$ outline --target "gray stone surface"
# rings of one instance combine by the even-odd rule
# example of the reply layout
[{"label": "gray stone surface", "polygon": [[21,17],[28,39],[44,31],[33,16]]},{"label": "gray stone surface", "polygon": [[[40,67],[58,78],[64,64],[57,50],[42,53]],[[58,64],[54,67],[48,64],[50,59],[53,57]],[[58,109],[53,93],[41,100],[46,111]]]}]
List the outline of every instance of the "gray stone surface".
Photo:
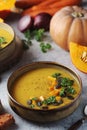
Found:
[{"label": "gray stone surface", "polygon": [[[8,130],[66,130],[75,122],[82,117],[83,117],[83,109],[85,104],[87,104],[87,74],[85,74],[76,69],[74,65],[73,65],[71,61],[69,52],[67,52],[62,49],[54,43],[50,37],[50,36],[47,32],[47,38],[46,36],[45,41],[49,41],[51,44],[53,49],[50,51],[46,53],[42,53],[40,50],[39,43],[38,43],[35,41],[33,41],[33,44],[28,51],[25,52],[23,56],[17,64],[11,69],[7,71],[2,74],[1,75],[2,80],[0,84],[0,98],[5,109],[5,110],[13,115],[16,121],[16,125],[11,126]],[[76,110],[76,111],[71,114],[71,115],[66,118],[59,121],[53,122],[48,124],[48,123],[43,124],[35,123],[30,122],[23,119],[13,112],[8,103],[7,88],[7,83],[8,79],[12,72],[21,66],[34,62],[36,61],[51,61],[59,63],[64,65],[68,67],[77,73],[78,73],[82,80],[83,91],[82,92],[82,99],[80,105]],[[19,20],[19,16],[17,15],[14,17],[13,15],[12,18],[5,21],[13,27],[16,34],[17,35],[21,38],[23,38],[23,34],[20,33],[17,28],[17,21]],[[87,123],[83,124],[78,130],[87,130]],[[83,2],[84,7],[86,8],[87,4],[87,0],[85,0],[85,3]]]}]

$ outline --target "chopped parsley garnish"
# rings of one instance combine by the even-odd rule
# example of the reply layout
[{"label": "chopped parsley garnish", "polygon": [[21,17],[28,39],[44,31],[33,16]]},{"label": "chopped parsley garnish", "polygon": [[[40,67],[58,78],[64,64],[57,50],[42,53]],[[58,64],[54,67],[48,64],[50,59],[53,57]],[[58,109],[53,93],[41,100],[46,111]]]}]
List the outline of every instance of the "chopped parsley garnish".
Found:
[{"label": "chopped parsley garnish", "polygon": [[26,30],[28,31],[24,32],[25,39],[21,40],[23,41],[23,47],[26,51],[27,48],[28,50],[29,48],[32,44],[31,38],[31,34],[30,30]]},{"label": "chopped parsley garnish", "polygon": [[[74,100],[75,96],[73,95],[77,92],[76,91],[74,87],[74,80],[70,80],[72,79],[66,77],[62,77],[62,74],[60,73],[54,73],[54,75],[53,73],[49,79],[51,82],[50,87],[51,85],[51,89],[49,88],[50,91],[48,92],[46,97],[43,96],[43,95],[39,97],[35,97],[32,97],[34,98],[28,100],[27,104],[28,104],[30,108],[39,107],[41,109],[47,109],[51,106],[50,105],[56,106],[60,105],[64,103],[64,100],[62,99],[66,98],[70,100]],[[42,97],[44,98],[39,98]],[[55,78],[57,79],[54,79]]]},{"label": "chopped parsley garnish", "polygon": [[48,43],[41,42],[40,45],[42,52],[45,53],[53,47]]},{"label": "chopped parsley garnish", "polygon": [[31,99],[33,100],[37,100],[39,98],[35,97],[33,98]]},{"label": "chopped parsley garnish", "polygon": [[4,37],[0,37],[0,48],[2,44],[6,44],[7,43],[5,38]]},{"label": "chopped parsley garnish", "polygon": [[51,96],[49,97],[43,101],[43,104],[48,104],[46,105],[52,104],[56,102],[56,97],[55,96]]},{"label": "chopped parsley garnish", "polygon": [[74,82],[74,81],[69,79],[69,78],[64,77],[64,79],[62,76],[61,81],[61,86],[63,87],[72,86]]},{"label": "chopped parsley garnish", "polygon": [[34,38],[38,41],[42,41],[42,39],[44,35],[45,30],[44,29],[41,29],[37,30],[33,30],[32,32],[32,36],[34,36]]},{"label": "chopped parsley garnish", "polygon": [[[74,80],[72,80],[68,78],[64,77],[59,77],[62,75],[59,73],[55,73],[51,76],[55,78],[56,78],[58,84],[56,85],[58,86],[62,87],[61,88],[59,95],[62,97],[64,97],[68,95],[72,94],[72,95],[76,93],[74,92],[76,92],[74,88],[73,89]],[[58,88],[57,86],[56,88]]]},{"label": "chopped parsley garnish", "polygon": [[70,80],[70,79],[65,77],[61,77],[61,83],[60,81],[61,89],[60,93],[59,93],[61,97],[67,96],[67,95],[71,94],[75,94],[76,91],[75,90],[72,86],[73,86],[74,82],[74,80]]},{"label": "chopped parsley garnish", "polygon": [[29,49],[29,48],[32,44],[32,39],[36,39],[35,40],[42,43],[39,44],[42,52],[45,53],[53,47],[49,44],[51,43],[44,43],[43,40],[45,30],[43,29],[39,29],[37,30],[26,30],[24,33],[25,39],[21,40],[23,41],[23,45],[24,49]]},{"label": "chopped parsley garnish", "polygon": [[32,104],[28,107],[33,108],[36,106],[33,104]]},{"label": "chopped parsley garnish", "polygon": [[51,76],[57,79],[61,74],[59,73],[55,73]]}]

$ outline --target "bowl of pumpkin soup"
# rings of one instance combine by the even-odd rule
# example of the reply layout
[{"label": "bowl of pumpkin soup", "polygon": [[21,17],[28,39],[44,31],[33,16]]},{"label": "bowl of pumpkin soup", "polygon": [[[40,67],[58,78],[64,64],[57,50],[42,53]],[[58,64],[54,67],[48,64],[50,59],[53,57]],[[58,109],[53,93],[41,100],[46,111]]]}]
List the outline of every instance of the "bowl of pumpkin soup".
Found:
[{"label": "bowl of pumpkin soup", "polygon": [[5,23],[0,23],[0,62],[4,61],[5,60],[10,56],[11,56],[15,49],[15,35],[13,30],[11,26]]},{"label": "bowl of pumpkin soup", "polygon": [[64,118],[68,116],[75,111],[78,106],[79,106],[81,99],[82,85],[80,77],[74,72],[70,69],[64,66],[57,63],[51,62],[35,62],[22,67],[13,72],[10,77],[9,77],[7,86],[8,90],[9,103],[14,112],[15,112],[19,115],[24,118],[32,121],[43,122],[48,122],[58,120]]}]

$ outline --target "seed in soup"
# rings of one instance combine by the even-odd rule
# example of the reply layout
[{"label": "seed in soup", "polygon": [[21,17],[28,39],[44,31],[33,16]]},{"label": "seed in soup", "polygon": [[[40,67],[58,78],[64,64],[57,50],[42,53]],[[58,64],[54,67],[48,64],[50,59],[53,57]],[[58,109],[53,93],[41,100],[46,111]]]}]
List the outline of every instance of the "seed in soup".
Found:
[{"label": "seed in soup", "polygon": [[13,86],[12,93],[13,98],[18,102],[23,105],[30,108],[37,109],[49,109],[58,108],[60,107],[68,104],[71,103],[78,94],[80,90],[78,83],[72,75],[66,71],[64,70],[63,72],[61,69],[53,68],[43,68],[39,69],[36,69],[28,72],[24,74],[16,80]]}]

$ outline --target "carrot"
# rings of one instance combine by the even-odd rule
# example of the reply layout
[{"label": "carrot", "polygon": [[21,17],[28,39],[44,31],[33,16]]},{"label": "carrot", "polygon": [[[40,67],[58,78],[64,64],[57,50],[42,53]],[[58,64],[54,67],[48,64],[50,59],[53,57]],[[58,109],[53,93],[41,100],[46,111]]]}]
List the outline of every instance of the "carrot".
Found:
[{"label": "carrot", "polygon": [[57,11],[60,9],[65,6],[74,5],[80,4],[81,0],[57,0],[59,1],[55,0],[46,0],[37,5],[25,10],[24,12],[23,10],[23,15],[29,14],[29,15],[33,16],[33,17],[39,13],[45,12],[48,13],[52,15]]},{"label": "carrot", "polygon": [[80,4],[81,0],[60,0],[62,1],[57,1],[51,5],[49,6],[54,8],[55,7],[61,7],[73,5],[77,5]]},{"label": "carrot", "polygon": [[[39,4],[34,6],[30,8],[25,10],[26,11],[24,11],[26,15],[28,13],[26,12],[31,12],[32,10],[36,10],[48,7],[49,9],[49,5],[50,5],[56,2],[57,0],[45,0]],[[62,0],[59,0],[60,1]]]},{"label": "carrot", "polygon": [[[41,7],[50,5],[56,2],[57,0],[42,0],[44,1],[37,5],[38,8],[40,6]],[[58,3],[60,1],[62,0],[58,0]]]},{"label": "carrot", "polygon": [[34,11],[28,12],[30,13],[27,12],[30,16],[35,17],[37,14],[45,12],[45,13],[49,13],[51,16],[55,13],[61,9],[61,7],[59,8],[54,8],[52,9],[48,8],[44,8]]},{"label": "carrot", "polygon": [[16,0],[15,5],[16,7],[24,9],[38,4],[44,1],[42,0]]}]

